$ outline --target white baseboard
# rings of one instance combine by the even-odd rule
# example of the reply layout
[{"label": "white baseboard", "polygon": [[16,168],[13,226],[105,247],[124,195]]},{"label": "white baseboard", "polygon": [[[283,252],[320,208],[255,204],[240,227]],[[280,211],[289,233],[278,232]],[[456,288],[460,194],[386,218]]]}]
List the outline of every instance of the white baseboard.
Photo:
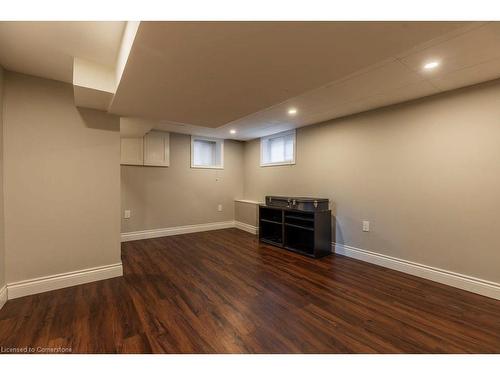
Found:
[{"label": "white baseboard", "polygon": [[371,263],[427,279],[461,289],[500,300],[500,284],[493,282],[437,268],[393,257],[374,252],[353,247],[341,244],[333,243],[332,246],[335,253]]},{"label": "white baseboard", "polygon": [[156,229],[139,231],[122,233],[121,236],[121,241],[124,242],[144,239],[148,239],[168,236],[191,233],[199,232],[222,229],[231,228],[235,227],[234,221],[228,221],[224,222],[218,222],[202,224],[182,226],[173,227]]},{"label": "white baseboard", "polygon": [[5,285],[1,288],[0,289],[0,309],[2,308],[7,301],[7,286]]},{"label": "white baseboard", "polygon": [[7,295],[9,300],[25,296],[44,292],[73,286],[120,276],[124,275],[123,274],[122,262],[114,264],[71,272],[59,274],[16,282],[7,284]]},{"label": "white baseboard", "polygon": [[[44,277],[21,281],[7,284],[7,286],[0,290],[0,309],[7,299],[12,299],[53,290],[106,279],[121,276],[123,275],[122,263],[118,263],[106,266],[87,269]],[[120,234],[122,242],[182,234],[222,229],[231,228],[238,228],[256,235],[258,228],[247,224],[233,221],[228,221],[224,222],[219,222],[195,225],[182,226],[133,232],[125,233]]]},{"label": "white baseboard", "polygon": [[245,231],[252,234],[258,234],[258,232],[259,228],[256,226],[237,221],[234,222],[234,227],[241,230]]}]

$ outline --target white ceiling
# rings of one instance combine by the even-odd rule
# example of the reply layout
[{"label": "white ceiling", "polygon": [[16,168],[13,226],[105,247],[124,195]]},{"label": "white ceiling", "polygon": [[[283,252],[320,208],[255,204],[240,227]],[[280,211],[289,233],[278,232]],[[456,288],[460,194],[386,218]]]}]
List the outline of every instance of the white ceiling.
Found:
[{"label": "white ceiling", "polygon": [[[500,22],[325,22],[321,23],[245,22],[140,22],[125,68],[109,111],[120,115],[148,118],[158,124],[153,128],[177,132],[246,140],[331,119],[494,79],[500,78]],[[0,62],[6,69],[71,83],[73,56],[113,67],[115,63],[124,27],[124,22],[0,22]],[[441,61],[440,66],[433,71],[423,71],[422,64],[433,60]],[[299,111],[294,117],[286,113],[291,106]],[[238,130],[235,135],[228,134],[230,129]]]},{"label": "white ceiling", "polygon": [[73,57],[80,57],[103,65],[114,66],[121,40],[125,22],[23,22],[14,21],[10,22],[0,22],[0,63],[5,69],[46,78],[72,83],[73,67]]},{"label": "white ceiling", "polygon": [[119,86],[110,108],[112,112],[139,117],[146,117],[214,128],[218,127],[339,79],[411,48],[415,45],[462,27],[465,23],[442,22],[261,22],[141,22]]},{"label": "white ceiling", "polygon": [[[217,129],[217,136],[227,136],[229,129],[237,129],[237,139],[251,139],[289,129],[308,125],[434,94],[495,79],[500,78],[500,21],[487,23],[473,23],[406,51],[314,90],[309,91],[290,99],[227,124]],[[442,64],[433,71],[425,71],[422,67],[425,62],[438,60]],[[165,130],[183,131],[180,126],[168,123],[158,126]],[[288,116],[287,109],[292,107],[297,108],[298,112],[296,116]]]}]

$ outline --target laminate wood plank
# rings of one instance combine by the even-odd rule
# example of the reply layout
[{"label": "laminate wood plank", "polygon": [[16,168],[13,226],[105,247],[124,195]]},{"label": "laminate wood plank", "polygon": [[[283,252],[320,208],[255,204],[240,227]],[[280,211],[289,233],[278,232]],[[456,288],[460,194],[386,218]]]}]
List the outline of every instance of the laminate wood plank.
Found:
[{"label": "laminate wood plank", "polygon": [[500,353],[500,301],[342,256],[334,255],[319,259],[311,259],[258,241],[257,237],[236,228],[122,243],[123,277],[86,284],[8,301],[0,313],[0,345],[4,347],[69,347],[73,353]]}]

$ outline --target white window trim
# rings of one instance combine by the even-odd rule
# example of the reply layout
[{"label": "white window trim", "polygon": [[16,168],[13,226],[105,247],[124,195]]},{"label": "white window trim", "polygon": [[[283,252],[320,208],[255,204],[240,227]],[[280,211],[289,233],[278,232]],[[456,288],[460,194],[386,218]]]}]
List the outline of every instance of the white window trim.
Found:
[{"label": "white window trim", "polygon": [[[195,136],[191,135],[191,168],[200,169],[224,169],[224,140],[222,139],[209,137]],[[218,145],[220,145],[221,153],[220,157],[221,161],[220,165],[213,166],[195,165],[194,164],[194,141],[196,140],[209,141],[213,141],[217,142]]]},{"label": "white window trim", "polygon": [[[260,142],[260,166],[263,167],[281,166],[288,165],[296,165],[296,129],[291,130],[285,131],[267,136],[265,137],[261,137]],[[293,159],[290,161],[279,162],[269,163],[263,163],[263,142],[275,137],[280,136],[286,136],[288,135],[293,135]]]}]

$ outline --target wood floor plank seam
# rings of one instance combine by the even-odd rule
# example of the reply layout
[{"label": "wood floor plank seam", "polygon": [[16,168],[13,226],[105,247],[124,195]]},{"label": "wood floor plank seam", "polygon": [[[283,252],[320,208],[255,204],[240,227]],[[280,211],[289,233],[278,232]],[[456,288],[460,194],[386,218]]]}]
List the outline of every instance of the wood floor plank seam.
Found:
[{"label": "wood floor plank seam", "polygon": [[24,297],[8,301],[0,312],[0,345],[4,347],[34,346],[51,347],[55,346],[70,347],[73,353],[500,353],[500,301],[340,255],[333,255],[320,259],[309,259],[269,245],[260,244],[254,235],[235,228],[140,240],[122,243],[123,277],[95,282]]}]

